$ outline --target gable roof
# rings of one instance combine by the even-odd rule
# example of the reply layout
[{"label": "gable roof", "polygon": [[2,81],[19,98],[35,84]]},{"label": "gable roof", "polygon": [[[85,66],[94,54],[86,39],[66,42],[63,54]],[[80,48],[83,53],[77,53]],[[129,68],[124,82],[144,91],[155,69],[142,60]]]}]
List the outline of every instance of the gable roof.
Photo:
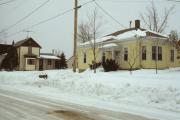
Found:
[{"label": "gable roof", "polygon": [[[169,37],[168,36],[154,31],[148,30],[141,28],[137,28],[133,27],[135,28],[122,29],[124,30],[117,31],[107,35],[101,38],[97,39],[96,38],[96,43],[98,43],[110,41],[116,40],[121,41],[123,41],[130,38],[139,37],[156,37],[164,39]],[[80,46],[89,45],[90,43],[88,40],[87,42],[80,44]],[[91,40],[92,44],[94,41],[95,40]]]},{"label": "gable roof", "polygon": [[[37,47],[41,48],[41,47],[33,38],[29,37],[30,38],[27,38],[23,40],[16,42],[15,45],[16,47],[23,46],[30,46]],[[29,42],[30,41],[32,42]]]},{"label": "gable roof", "polygon": [[131,28],[125,29],[111,33],[111,34],[105,36],[117,36],[124,33],[129,32],[131,32],[131,30],[133,34],[133,31],[139,31],[138,30],[145,33],[147,37],[150,36],[155,37],[168,38],[168,36],[166,35],[164,35],[160,33],[153,31],[141,28],[138,28],[138,29],[134,27],[135,28]]}]

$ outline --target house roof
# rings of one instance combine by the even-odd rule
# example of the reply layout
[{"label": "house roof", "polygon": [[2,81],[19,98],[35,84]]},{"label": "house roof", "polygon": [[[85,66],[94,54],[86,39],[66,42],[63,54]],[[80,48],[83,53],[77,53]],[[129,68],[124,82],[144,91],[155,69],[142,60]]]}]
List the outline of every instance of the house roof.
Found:
[{"label": "house roof", "polygon": [[15,45],[16,47],[23,46],[30,46],[37,47],[41,48],[41,47],[33,38],[29,37],[30,38],[27,38],[23,40],[16,42]]},{"label": "house roof", "polygon": [[169,36],[165,35],[164,35],[160,33],[154,31],[141,28],[138,29],[134,27],[135,28],[122,29],[124,30],[117,31],[112,33],[106,36],[117,36],[124,33],[132,31],[137,31],[138,30],[146,33],[146,36],[159,37],[166,38]]},{"label": "house roof", "polygon": [[[124,30],[117,31],[107,35],[101,38],[97,39],[96,38],[96,43],[103,42],[112,41],[114,40],[123,41],[130,38],[139,37],[153,37],[164,38],[168,38],[168,36],[166,35],[164,35],[160,33],[149,30],[147,30],[142,28],[138,28],[138,29],[134,27],[135,28],[122,29]],[[90,43],[89,41],[81,44],[80,45],[80,46],[87,45],[91,44]],[[95,41],[93,40],[90,42],[92,43]]]}]

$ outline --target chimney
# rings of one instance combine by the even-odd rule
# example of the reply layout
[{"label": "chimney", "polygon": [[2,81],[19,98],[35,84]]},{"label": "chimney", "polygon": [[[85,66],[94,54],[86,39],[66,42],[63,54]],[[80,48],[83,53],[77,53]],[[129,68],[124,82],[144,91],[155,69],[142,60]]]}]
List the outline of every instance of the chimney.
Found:
[{"label": "chimney", "polygon": [[140,28],[140,20],[135,20],[135,28],[138,29]]},{"label": "chimney", "polygon": [[132,22],[131,20],[130,23],[129,27],[131,28]]},{"label": "chimney", "polygon": [[13,47],[15,43],[13,39],[12,45]]}]

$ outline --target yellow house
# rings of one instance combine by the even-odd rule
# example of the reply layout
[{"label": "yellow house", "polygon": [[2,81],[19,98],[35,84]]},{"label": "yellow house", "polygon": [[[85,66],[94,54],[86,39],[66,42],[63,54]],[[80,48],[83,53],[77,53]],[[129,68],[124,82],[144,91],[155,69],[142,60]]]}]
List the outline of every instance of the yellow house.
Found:
[{"label": "yellow house", "polygon": [[[99,39],[96,39],[96,62],[101,62],[106,59],[114,59],[118,64],[120,69],[140,69],[138,68],[152,69],[156,68],[161,69],[165,69],[171,67],[179,67],[180,65],[180,50],[178,44],[175,43],[177,42],[171,41],[168,37],[168,36],[152,31],[144,29],[140,27],[140,21],[136,19],[135,23],[135,27],[122,30],[112,33]],[[82,70],[87,69],[94,59],[93,57],[93,53],[91,44],[93,41],[91,42],[87,42],[83,43],[78,46],[78,66],[80,70]]]},{"label": "yellow house", "polygon": [[34,40],[31,38],[26,38],[25,40],[17,41],[19,42],[15,43],[15,46],[17,50],[18,58],[18,64],[19,62],[17,69],[18,70],[22,70],[20,71],[26,70],[24,71],[35,70],[39,70],[39,59],[41,46]]}]

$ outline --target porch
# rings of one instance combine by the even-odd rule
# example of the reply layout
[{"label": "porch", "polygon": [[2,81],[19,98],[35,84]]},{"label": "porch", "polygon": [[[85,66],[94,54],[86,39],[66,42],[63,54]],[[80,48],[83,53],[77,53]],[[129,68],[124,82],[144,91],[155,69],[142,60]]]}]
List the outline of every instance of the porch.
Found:
[{"label": "porch", "polygon": [[103,45],[104,46],[100,49],[101,57],[101,61],[105,61],[107,59],[112,59],[116,61],[116,63],[118,63],[120,65],[122,57],[122,53],[123,55],[122,51],[122,47],[119,45],[115,43],[111,43],[107,44]]}]

